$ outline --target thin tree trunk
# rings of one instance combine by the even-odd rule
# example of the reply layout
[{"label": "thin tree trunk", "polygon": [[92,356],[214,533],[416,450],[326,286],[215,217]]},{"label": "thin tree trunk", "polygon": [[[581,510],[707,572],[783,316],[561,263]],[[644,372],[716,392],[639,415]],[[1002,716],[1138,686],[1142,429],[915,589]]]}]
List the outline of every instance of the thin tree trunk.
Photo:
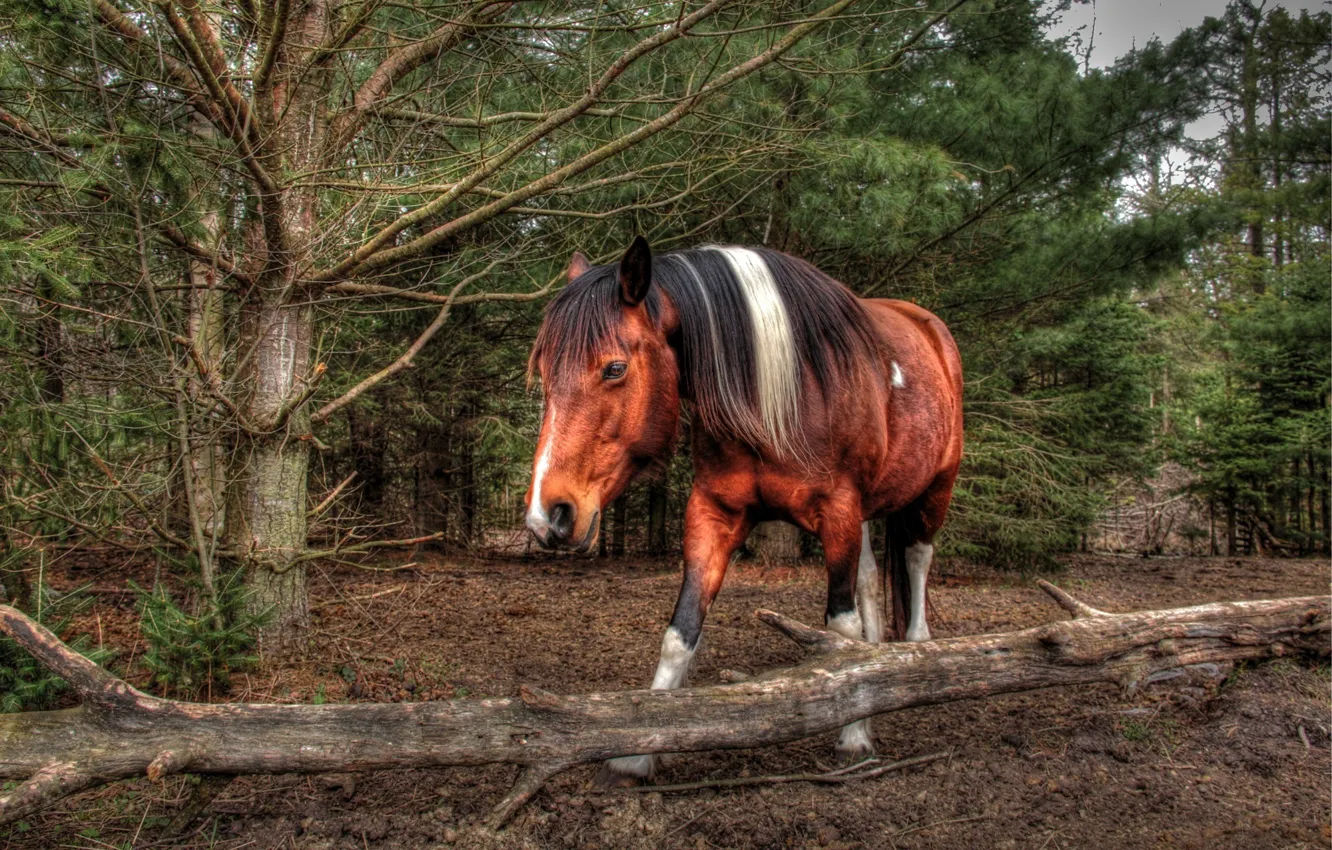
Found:
[{"label": "thin tree trunk", "polygon": [[786,562],[793,562],[801,558],[800,529],[789,523],[781,521],[773,521],[759,524],[751,534],[747,545],[753,553],[765,559]]},{"label": "thin tree trunk", "polygon": [[294,654],[303,648],[309,621],[305,563],[296,559],[306,551],[307,476],[309,460],[309,441],[300,437],[310,432],[309,409],[302,404],[289,412],[311,370],[309,363],[313,330],[310,307],[262,304],[245,309],[242,351],[250,353],[248,369],[242,375],[241,384],[251,389],[243,410],[250,422],[263,424],[243,442],[235,458],[227,517],[229,549],[242,555],[247,568],[248,606],[253,613],[266,615],[268,621],[259,634],[262,651],[280,655]]},{"label": "thin tree trunk", "polygon": [[628,513],[629,503],[627,494],[623,494],[614,501],[614,536],[611,549],[611,554],[616,557],[624,556],[626,549],[626,542],[628,530]]},{"label": "thin tree trunk", "polygon": [[660,482],[652,482],[648,487],[649,512],[648,535],[648,552],[653,555],[660,555],[665,553],[667,546],[666,520],[667,516],[667,490],[665,484]]},{"label": "thin tree trunk", "polygon": [[1227,554],[1232,557],[1238,555],[1238,534],[1236,512],[1235,495],[1232,487],[1226,494],[1226,526]]}]

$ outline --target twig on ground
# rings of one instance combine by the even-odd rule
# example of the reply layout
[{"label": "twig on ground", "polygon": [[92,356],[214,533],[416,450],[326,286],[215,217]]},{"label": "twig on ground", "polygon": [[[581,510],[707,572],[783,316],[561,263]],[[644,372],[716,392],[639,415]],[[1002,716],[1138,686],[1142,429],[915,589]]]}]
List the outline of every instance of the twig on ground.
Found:
[{"label": "twig on ground", "polygon": [[[890,772],[923,765],[948,757],[951,749],[925,755],[913,757],[881,765],[868,770],[860,769],[879,764],[879,759],[869,759],[842,769],[821,773],[807,773],[745,777],[737,777],[715,780],[708,780],[670,785],[640,786],[625,790],[641,793],[659,792],[666,793],[704,789],[783,784],[795,782],[806,782],[826,784],[836,784],[874,778]],[[614,788],[596,793],[614,792]]]}]

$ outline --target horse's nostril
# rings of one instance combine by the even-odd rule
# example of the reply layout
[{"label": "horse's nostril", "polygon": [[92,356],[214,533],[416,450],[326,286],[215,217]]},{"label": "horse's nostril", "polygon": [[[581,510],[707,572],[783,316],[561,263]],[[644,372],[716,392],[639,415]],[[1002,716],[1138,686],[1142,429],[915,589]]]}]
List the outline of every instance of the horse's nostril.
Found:
[{"label": "horse's nostril", "polygon": [[573,530],[575,513],[572,505],[565,502],[555,504],[550,513],[550,526],[553,534],[557,539],[566,540],[571,536]]}]

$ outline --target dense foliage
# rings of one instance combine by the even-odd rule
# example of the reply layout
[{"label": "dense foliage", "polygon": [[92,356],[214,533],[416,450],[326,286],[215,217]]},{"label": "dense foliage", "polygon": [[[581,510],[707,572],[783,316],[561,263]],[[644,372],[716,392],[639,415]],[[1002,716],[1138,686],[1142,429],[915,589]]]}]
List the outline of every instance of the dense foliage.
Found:
[{"label": "dense foliage", "polygon": [[[1175,531],[1216,551],[1326,552],[1329,528],[1329,18],[1239,1],[1165,45],[1153,40],[1104,69],[1080,60],[1078,40],[1048,37],[1061,4],[1013,0],[915,4],[783,2],[518,4],[500,2],[147,4],[100,0],[92,4],[16,3],[0,17],[0,547],[20,561],[55,543],[150,547],[167,582],[196,589],[184,611],[161,586],[143,596],[163,688],[201,688],[250,654],[244,636],[264,614],[274,649],[298,648],[306,625],[305,565],[363,554],[380,542],[474,548],[521,545],[521,510],[539,407],[524,370],[541,307],[575,248],[608,261],[639,231],[661,248],[711,241],[769,245],[807,258],[866,296],[907,298],[938,312],[964,350],[968,449],[943,552],[1011,567],[1039,566],[1087,541],[1109,502],[1173,469],[1168,497],[1194,500],[1193,524]],[[689,477],[683,453],[662,481],[637,488],[613,509],[609,547],[675,548]],[[202,668],[170,654],[180,628],[208,646]],[[1188,123],[1219,112],[1227,128],[1216,140],[1188,139]]]}]

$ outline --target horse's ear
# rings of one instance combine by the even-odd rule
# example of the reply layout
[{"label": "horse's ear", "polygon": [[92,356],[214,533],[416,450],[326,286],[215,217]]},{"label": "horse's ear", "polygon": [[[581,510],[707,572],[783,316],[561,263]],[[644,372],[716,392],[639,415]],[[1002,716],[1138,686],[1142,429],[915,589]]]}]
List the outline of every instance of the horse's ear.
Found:
[{"label": "horse's ear", "polygon": [[590,265],[587,259],[581,252],[575,251],[569,263],[567,270],[567,279],[570,283],[589,270]]},{"label": "horse's ear", "polygon": [[620,261],[619,275],[622,302],[630,306],[636,306],[646,298],[652,281],[651,266],[651,251],[647,240],[638,234]]}]

